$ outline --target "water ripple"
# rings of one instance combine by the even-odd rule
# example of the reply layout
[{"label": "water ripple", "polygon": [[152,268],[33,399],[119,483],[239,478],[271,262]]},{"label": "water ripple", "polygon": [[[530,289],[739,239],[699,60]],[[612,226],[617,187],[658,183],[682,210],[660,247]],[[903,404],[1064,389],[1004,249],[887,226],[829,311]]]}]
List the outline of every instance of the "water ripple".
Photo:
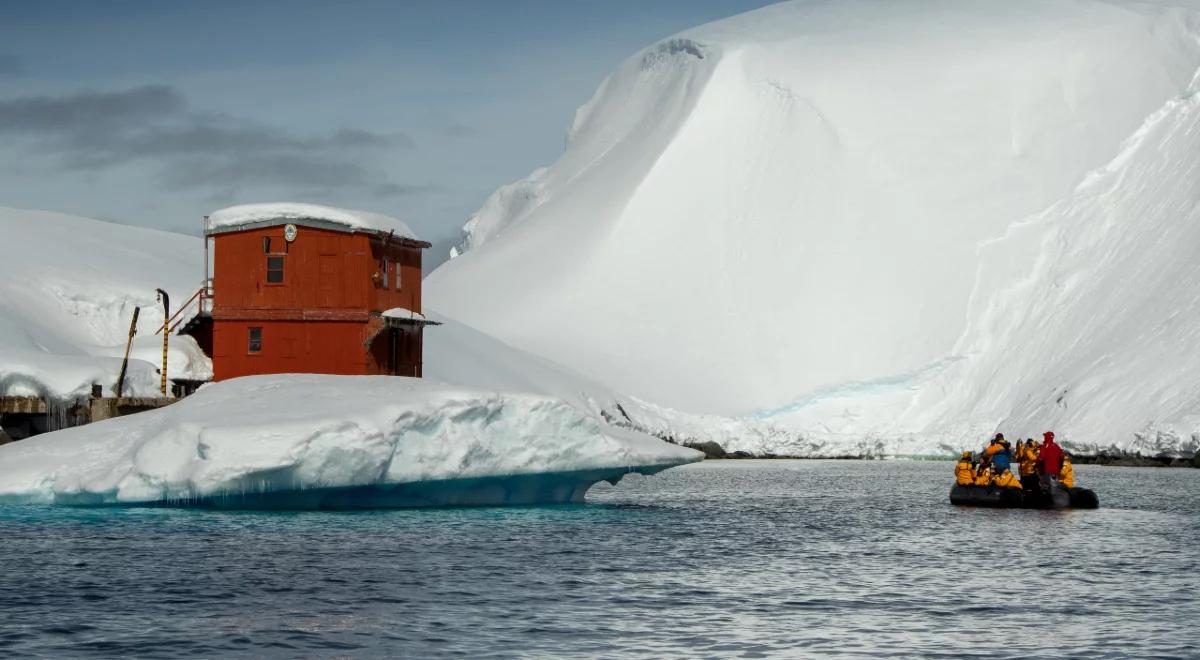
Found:
[{"label": "water ripple", "polygon": [[948,506],[949,464],[839,461],[708,462],[592,490],[587,505],[536,508],[269,514],[150,509],[0,508],[0,608],[0,654],[7,656],[272,657],[759,657],[1196,657],[1200,649],[1191,639],[1200,589],[1195,567],[1200,536],[1200,471],[1079,467],[1080,479],[1098,491],[1105,509],[1076,512],[990,511]]}]

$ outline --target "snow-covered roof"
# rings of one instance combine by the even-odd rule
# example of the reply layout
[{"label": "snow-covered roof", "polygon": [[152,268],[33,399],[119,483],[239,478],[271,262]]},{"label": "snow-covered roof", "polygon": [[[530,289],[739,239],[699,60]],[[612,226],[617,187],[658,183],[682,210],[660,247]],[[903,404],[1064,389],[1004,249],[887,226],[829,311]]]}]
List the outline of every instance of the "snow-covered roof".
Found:
[{"label": "snow-covered roof", "polygon": [[283,222],[320,226],[339,225],[351,230],[392,233],[397,237],[420,241],[409,225],[400,220],[383,214],[304,203],[280,202],[236,205],[218,210],[209,215],[208,233],[218,233]]},{"label": "snow-covered roof", "polygon": [[426,320],[423,315],[403,307],[397,307],[384,311],[381,315],[386,318],[395,318],[417,320]]},{"label": "snow-covered roof", "polygon": [[440,325],[440,322],[431,321],[421,314],[403,307],[396,307],[382,312],[381,316],[386,319],[394,321],[406,322],[429,325]]}]

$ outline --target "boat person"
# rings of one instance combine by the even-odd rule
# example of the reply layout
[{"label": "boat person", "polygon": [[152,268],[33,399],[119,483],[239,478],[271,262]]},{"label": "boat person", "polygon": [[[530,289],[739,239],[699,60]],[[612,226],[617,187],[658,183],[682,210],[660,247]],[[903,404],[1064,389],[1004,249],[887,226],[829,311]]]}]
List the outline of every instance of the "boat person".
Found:
[{"label": "boat person", "polygon": [[1063,486],[1068,489],[1074,488],[1074,479],[1073,466],[1071,460],[1070,454],[1064,452],[1062,459],[1059,477],[1059,483]]},{"label": "boat person", "polygon": [[1063,452],[1060,446],[1054,442],[1054,432],[1048,431],[1043,434],[1043,441],[1038,453],[1037,466],[1039,477],[1043,491],[1048,494],[1054,492],[1054,487],[1059,480],[1062,467]]},{"label": "boat person", "polygon": [[1002,488],[1009,488],[1022,489],[1022,483],[1012,473],[1009,469],[1005,468],[997,473],[993,480],[991,485]]},{"label": "boat person", "polygon": [[1009,443],[1004,437],[1002,433],[998,432],[984,452],[988,462],[997,473],[1001,471],[1010,469],[1011,465],[1012,454]]},{"label": "boat person", "polygon": [[1015,458],[1018,463],[1018,470],[1023,488],[1029,491],[1034,491],[1040,489],[1040,484],[1037,474],[1038,444],[1030,437],[1025,443],[1018,442]]},{"label": "boat person", "polygon": [[985,465],[981,463],[978,470],[975,474],[974,485],[987,487],[991,485],[994,474],[990,465]]},{"label": "boat person", "polygon": [[961,456],[955,467],[955,473],[956,485],[965,486],[973,485],[975,481],[975,468],[972,458],[972,453],[969,451],[964,451]]}]

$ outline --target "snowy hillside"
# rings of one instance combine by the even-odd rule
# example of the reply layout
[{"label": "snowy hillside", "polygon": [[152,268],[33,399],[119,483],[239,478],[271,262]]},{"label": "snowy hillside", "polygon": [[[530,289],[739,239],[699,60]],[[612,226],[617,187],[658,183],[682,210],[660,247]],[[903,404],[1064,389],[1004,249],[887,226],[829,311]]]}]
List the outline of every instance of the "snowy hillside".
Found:
[{"label": "snowy hillside", "polygon": [[578,113],[560,161],[496,192],[466,226],[462,254],[426,278],[427,299],[439,309],[514,346],[545,356],[637,397],[672,407],[779,423],[834,443],[880,442],[902,454],[970,443],[998,426],[1025,436],[1052,426],[1075,445],[1187,449],[1200,429],[1200,352],[1191,333],[1200,325],[1200,273],[1194,265],[1200,120],[1194,110],[1200,54],[1200,8],[1129,2],[977,2],[850,0],[779,4],[682,33],[637,53],[618,68]]},{"label": "snowy hillside", "polygon": [[[116,383],[134,306],[142,307],[128,374],[126,394],[154,396],[159,390],[158,364],[161,359],[161,337],[153,334],[164,318],[154,290],[159,287],[170,293],[172,305],[180,305],[199,287],[202,276],[202,245],[198,238],[47,212],[0,207],[0,395],[40,395],[64,399],[89,393],[92,382],[102,384],[107,394]],[[173,336],[168,368],[170,376],[211,377],[211,365],[190,338]]]}]

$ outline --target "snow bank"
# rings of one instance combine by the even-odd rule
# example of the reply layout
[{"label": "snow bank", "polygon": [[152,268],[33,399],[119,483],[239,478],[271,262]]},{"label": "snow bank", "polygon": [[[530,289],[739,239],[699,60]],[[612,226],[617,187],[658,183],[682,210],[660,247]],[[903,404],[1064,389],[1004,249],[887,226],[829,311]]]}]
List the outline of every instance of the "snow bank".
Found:
[{"label": "snow bank", "polygon": [[[771,423],[795,429],[811,441],[921,453],[974,443],[1001,423],[1028,431],[1050,425],[1074,442],[1133,447],[1142,442],[1185,449],[1195,431],[1197,375],[1192,291],[1200,290],[1200,275],[1188,266],[1198,194],[1186,179],[1197,165],[1196,118],[1179,107],[1200,64],[1200,15],[1192,8],[1149,3],[1016,1],[988,3],[853,1],[782,3],[689,31],[645,49],[622,64],[578,113],[560,161],[496,192],[467,224],[462,253],[426,278],[426,298],[445,313],[513,345],[573,368],[613,388],[676,409],[741,416],[746,424]],[[1122,145],[1168,105],[1175,130],[1158,129],[1139,151]],[[1070,414],[1055,411],[1063,389]],[[1155,177],[1178,182],[1168,190]]]},{"label": "snow bank", "polygon": [[384,215],[370,212],[344,209],[304,203],[283,202],[236,205],[213,212],[209,217],[209,229],[234,228],[259,222],[280,221],[313,220],[328,222],[355,229],[384,232],[394,232],[395,236],[418,240],[416,235],[408,225],[401,220]]},{"label": "snow bank", "polygon": [[221,505],[328,506],[372,506],[458,503],[489,504],[579,500],[593,482],[617,479],[629,472],[649,473],[700,459],[698,453],[631,431],[607,426],[564,401],[544,396],[491,392],[408,378],[284,375],[241,378],[205,386],[196,394],[169,407],[35,437],[0,447],[0,502],[96,504],[178,502]]},{"label": "snow bank", "polygon": [[[174,305],[182,304],[199,286],[202,275],[202,246],[198,238],[54,213],[0,207],[0,395],[37,396],[66,399],[89,394],[92,383],[100,383],[109,395],[116,383],[134,306],[142,307],[127,379],[126,395],[157,396],[160,380],[157,367],[161,360],[161,337],[152,336],[163,320],[161,304],[156,301],[155,288],[167,290]],[[189,337],[172,336],[168,365],[170,376],[204,379],[211,376],[211,364]]]}]

